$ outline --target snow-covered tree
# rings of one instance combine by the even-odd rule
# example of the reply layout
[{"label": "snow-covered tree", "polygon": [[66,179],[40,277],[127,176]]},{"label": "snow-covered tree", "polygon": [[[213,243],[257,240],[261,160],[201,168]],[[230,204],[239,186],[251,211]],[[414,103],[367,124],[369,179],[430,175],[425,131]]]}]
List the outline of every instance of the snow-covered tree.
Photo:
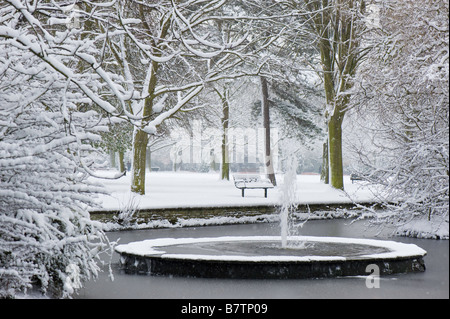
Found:
[{"label": "snow-covered tree", "polygon": [[[81,288],[81,282],[96,276],[98,269],[98,253],[106,248],[107,241],[102,231],[101,225],[90,220],[88,208],[94,206],[93,194],[102,192],[102,188],[86,182],[86,173],[80,168],[79,157],[90,147],[83,142],[90,139],[90,133],[79,130],[79,126],[86,126],[86,113],[70,112],[71,123],[65,122],[60,110],[45,111],[45,106],[51,99],[44,94],[37,100],[24,104],[14,101],[17,96],[26,97],[26,95],[17,95],[18,91],[7,94],[3,91],[0,112],[1,117],[0,124],[0,260],[0,296],[12,296],[34,285],[53,296],[65,297],[71,295],[76,288]],[[34,94],[43,93],[36,89]],[[75,128],[77,132],[67,133]],[[47,93],[56,93],[53,89]],[[13,102],[4,104],[5,100]]]},{"label": "snow-covered tree", "polygon": [[263,57],[270,59],[261,72],[278,82],[282,82],[305,87],[305,83],[301,83],[301,76],[312,71],[316,71],[322,79],[325,99],[324,116],[328,132],[327,145],[327,172],[329,167],[331,185],[338,189],[343,189],[342,124],[348,107],[349,93],[353,83],[352,79],[364,53],[365,49],[360,46],[359,38],[365,27],[364,19],[365,1],[338,0],[322,1],[306,1],[282,0],[280,1],[259,1],[265,8],[264,12],[265,18],[272,22],[270,26],[262,25],[260,37],[269,39],[267,48],[270,53],[264,52]]},{"label": "snow-covered tree", "polygon": [[7,0],[0,3],[0,297],[13,297],[35,287],[51,296],[68,297],[81,287],[83,281],[96,276],[99,270],[99,253],[110,247],[100,224],[90,220],[88,209],[95,205],[95,195],[104,192],[103,188],[88,181],[88,173],[92,173],[91,142],[98,141],[101,117],[88,106],[93,101],[110,113],[115,111],[113,105],[103,100],[98,92],[102,90],[94,74],[84,70],[88,61],[95,63],[83,50],[92,51],[88,40],[80,38],[80,30],[54,23],[68,14],[57,2]]},{"label": "snow-covered tree", "polygon": [[232,1],[94,1],[5,0],[0,3],[0,72],[2,89],[0,93],[0,129],[1,233],[1,266],[2,294],[13,295],[35,283],[43,289],[62,296],[69,296],[80,282],[97,272],[96,259],[106,240],[98,225],[90,221],[86,210],[93,204],[92,195],[102,190],[86,182],[86,173],[96,175],[86,154],[90,152],[90,141],[97,139],[96,131],[103,116],[126,120],[135,126],[134,191],[144,193],[143,183],[140,177],[145,168],[145,154],[149,134],[155,134],[164,121],[180,112],[192,110],[197,105],[188,105],[203,89],[204,85],[221,79],[241,77],[242,73],[233,71],[258,44],[259,39],[250,37],[248,29],[253,19],[236,10]]},{"label": "snow-covered tree", "polygon": [[158,1],[118,1],[116,14],[117,22],[124,32],[109,37],[107,46],[113,53],[129,88],[133,88],[135,93],[130,105],[131,118],[135,127],[133,142],[133,173],[131,190],[136,193],[145,194],[145,164],[146,152],[149,136],[157,133],[158,128],[167,120],[182,112],[198,108],[193,99],[199,95],[207,84],[223,79],[240,77],[242,73],[236,72],[235,67],[244,61],[250,46],[248,32],[245,27],[248,23],[247,18],[235,14],[232,1],[175,1],[162,0]]},{"label": "snow-covered tree", "polygon": [[382,187],[379,194],[385,203],[397,203],[392,206],[395,218],[404,222],[417,217],[432,219],[436,216],[444,217],[448,222],[449,200],[449,26],[448,18],[449,6],[447,1],[409,0],[399,1],[378,1],[371,5],[371,30],[364,38],[364,44],[373,47],[358,73],[352,104],[357,112],[359,130],[369,138],[357,143],[352,143],[359,156],[361,172],[366,178]]},{"label": "snow-covered tree", "polygon": [[0,59],[4,62],[1,74],[2,86],[0,97],[0,280],[0,296],[12,296],[29,288],[34,284],[52,295],[68,296],[81,286],[81,282],[98,274],[98,254],[107,242],[100,225],[91,221],[87,209],[95,204],[93,194],[103,191],[100,187],[88,183],[80,161],[84,161],[83,165],[89,165],[84,154],[90,149],[88,141],[92,140],[97,122],[94,112],[78,112],[72,103],[64,99],[65,83],[46,71],[46,65],[31,55],[20,56],[1,43],[2,53]]},{"label": "snow-covered tree", "polygon": [[365,1],[344,0],[310,1],[304,1],[311,16],[311,30],[316,36],[315,44],[320,51],[322,72],[326,99],[326,110],[325,115],[328,128],[328,144],[330,183],[334,188],[344,189],[343,178],[342,132],[342,125],[347,110],[350,96],[349,92],[354,83],[353,78],[364,52],[360,45],[360,37],[365,27],[364,21]]}]

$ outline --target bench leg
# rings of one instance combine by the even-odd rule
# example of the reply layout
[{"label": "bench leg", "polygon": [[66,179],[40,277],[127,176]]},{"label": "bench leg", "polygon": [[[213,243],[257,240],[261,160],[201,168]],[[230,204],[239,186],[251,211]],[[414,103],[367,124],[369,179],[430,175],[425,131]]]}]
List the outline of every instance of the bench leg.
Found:
[{"label": "bench leg", "polygon": [[244,193],[245,191],[244,187],[242,190],[242,197],[245,197]]},{"label": "bench leg", "polygon": [[267,188],[263,189],[265,190],[265,198],[267,198]]}]

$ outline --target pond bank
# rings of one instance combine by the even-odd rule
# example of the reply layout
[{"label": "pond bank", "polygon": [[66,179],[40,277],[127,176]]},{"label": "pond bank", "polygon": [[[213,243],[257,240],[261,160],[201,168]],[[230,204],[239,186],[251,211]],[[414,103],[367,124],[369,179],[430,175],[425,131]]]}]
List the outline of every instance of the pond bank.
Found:
[{"label": "pond bank", "polygon": [[[107,230],[144,229],[157,228],[170,228],[204,226],[221,225],[245,224],[271,222],[275,222],[279,221],[279,206],[270,205],[264,206],[257,206],[227,207],[207,207],[185,208],[161,208],[138,210],[134,212],[127,220],[123,220],[123,215],[119,217],[120,212],[116,211],[95,211],[90,213],[92,219],[103,223]],[[302,220],[310,219],[312,220],[323,219],[346,218],[356,216],[362,209],[354,204],[317,204],[307,205],[303,204],[298,206],[297,211],[294,215],[294,218]],[[368,203],[361,206],[373,207],[378,204]]]}]

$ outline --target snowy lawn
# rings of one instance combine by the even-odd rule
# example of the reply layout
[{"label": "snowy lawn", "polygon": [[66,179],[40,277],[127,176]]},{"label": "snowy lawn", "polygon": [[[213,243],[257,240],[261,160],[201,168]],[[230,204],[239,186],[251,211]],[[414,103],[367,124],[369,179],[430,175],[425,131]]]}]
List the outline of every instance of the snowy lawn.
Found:
[{"label": "snowy lawn", "polygon": [[[130,193],[130,184],[131,174],[116,180],[100,180],[111,194],[99,197],[102,209],[108,211],[119,210],[125,207],[132,201],[141,209],[168,208],[226,207],[272,206],[280,203],[281,187],[268,190],[268,198],[264,198],[264,189],[246,189],[245,198],[241,198],[241,191],[235,187],[233,181],[221,181],[217,173],[164,172],[151,172],[146,175],[146,195],[138,195]],[[345,187],[348,195],[320,182],[320,175],[298,175],[297,180],[297,201],[301,204],[332,204],[351,203],[350,195],[353,200],[361,203],[374,201],[374,196],[368,187],[364,187],[363,183],[352,184],[349,177],[345,175]],[[283,175],[278,175],[277,180],[280,186],[283,182]]]},{"label": "snowy lawn", "polygon": [[[100,208],[95,209],[99,211],[119,211],[128,207],[132,203],[134,208],[139,210],[214,207],[238,207],[273,206],[281,204],[283,179],[283,175],[277,175],[278,187],[268,190],[268,198],[264,198],[264,190],[260,189],[253,190],[248,188],[245,192],[245,198],[241,198],[241,191],[235,187],[233,181],[220,181],[218,174],[212,173],[168,172],[152,172],[147,174],[146,183],[146,195],[137,195],[130,192],[130,185],[131,173],[116,180],[97,180],[105,186],[111,195],[103,195],[99,197]],[[372,203],[377,202],[375,196],[364,182],[356,182],[352,184],[349,176],[344,176],[345,192],[334,189],[328,185],[323,184],[318,175],[297,175],[297,203],[302,204],[345,204],[354,201],[360,203]],[[397,235],[412,237],[449,239],[449,226],[448,219],[439,218],[430,222],[426,220],[413,220],[396,230]],[[177,227],[255,222],[260,216],[238,217],[217,217],[207,220],[203,219],[179,219],[174,225],[166,220],[153,221],[140,227]],[[278,221],[278,216],[267,216],[267,221]],[[108,226],[112,229],[120,229],[116,223]],[[115,172],[103,172],[103,174],[115,174]]]}]

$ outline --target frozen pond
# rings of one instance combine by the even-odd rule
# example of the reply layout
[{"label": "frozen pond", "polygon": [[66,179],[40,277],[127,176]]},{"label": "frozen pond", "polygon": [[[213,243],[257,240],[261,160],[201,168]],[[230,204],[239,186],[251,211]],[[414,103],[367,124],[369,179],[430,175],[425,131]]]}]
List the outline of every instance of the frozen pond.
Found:
[{"label": "frozen pond", "polygon": [[[424,273],[401,274],[381,277],[380,288],[366,288],[366,277],[350,277],[330,279],[282,280],[253,280],[188,278],[174,277],[159,277],[140,275],[126,275],[114,267],[114,281],[110,280],[106,272],[102,273],[96,281],[88,282],[76,298],[144,298],[148,299],[163,298],[201,298],[205,299],[216,298],[224,299],[255,298],[263,298],[267,299],[278,298],[288,299],[311,298],[449,298],[449,240],[430,240],[396,237],[392,238],[381,235],[377,237],[360,222],[349,225],[350,221],[346,220],[308,221],[300,231],[301,235],[314,236],[352,237],[386,239],[415,244],[428,252],[424,259],[427,269]],[[112,241],[120,237],[120,244],[148,239],[170,237],[168,238],[234,236],[276,236],[280,233],[279,224],[254,224],[250,225],[216,226],[191,228],[144,230],[107,233]],[[118,254],[114,254],[113,265],[117,265]]]}]

